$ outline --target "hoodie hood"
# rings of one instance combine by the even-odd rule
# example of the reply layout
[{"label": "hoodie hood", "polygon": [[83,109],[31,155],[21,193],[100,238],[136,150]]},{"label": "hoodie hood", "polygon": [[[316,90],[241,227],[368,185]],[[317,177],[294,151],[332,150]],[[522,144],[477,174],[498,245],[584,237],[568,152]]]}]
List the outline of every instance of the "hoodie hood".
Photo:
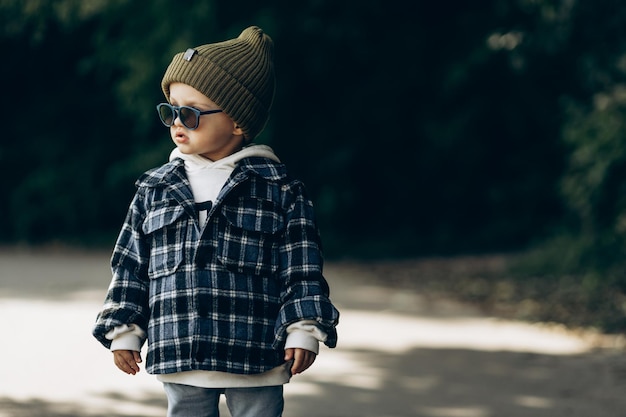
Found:
[{"label": "hoodie hood", "polygon": [[200,224],[204,224],[206,217],[208,204],[216,200],[221,190],[238,163],[244,158],[255,157],[259,157],[268,158],[276,162],[281,162],[269,146],[253,144],[245,147],[239,151],[229,156],[216,161],[212,161],[206,158],[196,154],[184,154],[176,147],[170,154],[170,161],[181,158],[184,162],[184,166],[195,202],[198,206]]},{"label": "hoodie hood", "polygon": [[196,154],[183,154],[178,148],[174,148],[170,155],[169,160],[171,161],[177,158],[185,160],[185,168],[188,172],[203,169],[215,169],[232,171],[238,162],[245,158],[252,157],[262,157],[270,159],[276,162],[281,162],[270,146],[265,145],[253,144],[243,148],[238,152],[216,161],[212,161],[206,158]]}]

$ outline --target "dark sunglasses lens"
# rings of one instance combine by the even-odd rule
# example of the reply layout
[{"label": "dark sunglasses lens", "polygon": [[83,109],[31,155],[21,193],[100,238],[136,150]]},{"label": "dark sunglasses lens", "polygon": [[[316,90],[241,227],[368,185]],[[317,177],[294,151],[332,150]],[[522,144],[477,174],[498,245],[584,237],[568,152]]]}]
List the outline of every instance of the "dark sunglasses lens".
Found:
[{"label": "dark sunglasses lens", "polygon": [[167,126],[171,126],[174,122],[175,118],[175,114],[174,110],[171,106],[167,105],[159,105],[158,110],[159,116],[162,122]]},{"label": "dark sunglasses lens", "polygon": [[195,129],[198,124],[198,116],[194,110],[190,107],[182,106],[179,111],[181,121],[186,128],[191,129]]}]

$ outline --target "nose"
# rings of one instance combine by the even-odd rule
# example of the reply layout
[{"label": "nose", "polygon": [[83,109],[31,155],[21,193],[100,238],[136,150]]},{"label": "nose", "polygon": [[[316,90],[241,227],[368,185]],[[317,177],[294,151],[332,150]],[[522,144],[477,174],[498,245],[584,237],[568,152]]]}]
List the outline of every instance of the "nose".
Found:
[{"label": "nose", "polygon": [[180,119],[180,111],[176,110],[174,112],[174,117],[173,126],[182,127],[184,127],[184,125]]}]

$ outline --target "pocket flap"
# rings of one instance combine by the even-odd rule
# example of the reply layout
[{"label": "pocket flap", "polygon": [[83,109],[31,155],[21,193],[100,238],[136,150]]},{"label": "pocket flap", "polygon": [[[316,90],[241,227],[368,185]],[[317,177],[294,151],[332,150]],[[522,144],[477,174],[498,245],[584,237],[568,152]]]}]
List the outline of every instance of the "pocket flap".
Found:
[{"label": "pocket flap", "polygon": [[184,208],[178,204],[174,205],[170,205],[167,201],[165,204],[157,206],[157,207],[149,211],[142,225],[142,230],[144,234],[148,235],[173,223],[181,217],[184,213]]},{"label": "pocket flap", "polygon": [[285,221],[279,206],[271,201],[260,199],[254,199],[247,197],[240,197],[238,206],[224,206],[222,212],[224,216],[231,225],[244,230],[270,234],[275,234],[283,230]]}]

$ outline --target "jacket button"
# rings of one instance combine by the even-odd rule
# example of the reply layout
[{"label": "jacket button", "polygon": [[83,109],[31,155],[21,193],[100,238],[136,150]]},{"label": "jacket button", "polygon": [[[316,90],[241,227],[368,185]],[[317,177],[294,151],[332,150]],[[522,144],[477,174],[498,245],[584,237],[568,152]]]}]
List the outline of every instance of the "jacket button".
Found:
[{"label": "jacket button", "polygon": [[195,258],[195,263],[196,267],[200,268],[204,268],[207,264],[207,260],[206,259],[203,255],[199,254],[197,254]]},{"label": "jacket button", "polygon": [[206,343],[202,342],[200,342],[197,349],[196,355],[195,357],[198,362],[203,362],[206,358],[206,354],[205,354],[207,347]]},{"label": "jacket button", "polygon": [[206,317],[209,315],[209,311],[208,306],[206,300],[202,300],[199,296],[196,302],[197,308],[197,312],[200,317]]},{"label": "jacket button", "polygon": [[197,268],[205,268],[208,263],[208,260],[211,256],[210,251],[209,253],[208,248],[203,248],[199,249],[195,256],[194,262]]}]

